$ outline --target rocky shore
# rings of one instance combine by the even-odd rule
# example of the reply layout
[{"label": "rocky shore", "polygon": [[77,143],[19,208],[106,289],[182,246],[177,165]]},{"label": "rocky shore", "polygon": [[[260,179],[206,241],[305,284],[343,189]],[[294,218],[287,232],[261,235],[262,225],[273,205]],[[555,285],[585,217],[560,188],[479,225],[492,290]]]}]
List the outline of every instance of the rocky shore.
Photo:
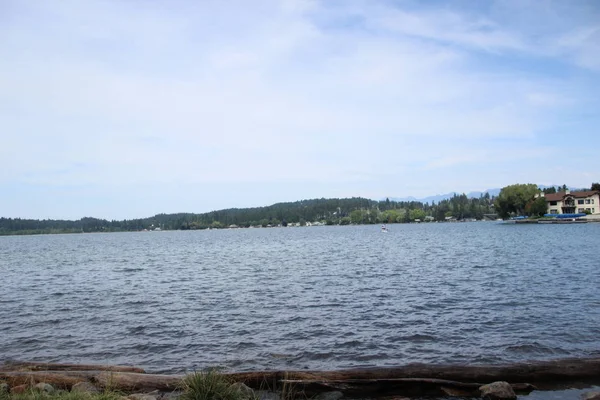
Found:
[{"label": "rocky shore", "polygon": [[[241,400],[290,400],[294,398],[323,400],[362,399],[461,398],[516,399],[518,395],[525,395],[537,390],[553,390],[596,385],[600,383],[600,359],[587,358],[486,366],[462,366],[458,365],[438,366],[415,364],[393,368],[380,368],[334,371],[273,371],[217,374],[226,380],[228,388]],[[119,366],[10,362],[0,367],[0,392],[7,400],[24,393],[77,393],[94,394],[108,391],[118,394],[115,400],[168,400],[198,398],[189,394],[190,386],[185,386],[191,375],[162,375],[146,373],[143,369],[129,366]],[[585,399],[600,400],[600,392],[588,392]]]}]

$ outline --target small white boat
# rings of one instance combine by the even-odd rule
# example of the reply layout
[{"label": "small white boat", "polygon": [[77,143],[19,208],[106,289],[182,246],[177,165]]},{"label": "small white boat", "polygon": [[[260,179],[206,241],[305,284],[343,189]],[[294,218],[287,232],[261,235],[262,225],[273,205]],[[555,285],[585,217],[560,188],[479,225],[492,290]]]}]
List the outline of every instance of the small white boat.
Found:
[{"label": "small white boat", "polygon": [[381,229],[382,230],[380,231],[385,233],[389,232],[386,226],[384,225],[382,225]]}]

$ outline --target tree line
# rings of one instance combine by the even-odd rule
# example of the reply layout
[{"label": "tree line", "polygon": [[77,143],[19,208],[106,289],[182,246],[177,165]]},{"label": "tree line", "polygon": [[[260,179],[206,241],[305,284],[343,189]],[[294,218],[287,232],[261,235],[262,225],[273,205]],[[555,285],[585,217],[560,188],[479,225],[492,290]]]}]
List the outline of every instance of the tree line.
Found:
[{"label": "tree line", "polygon": [[[87,217],[76,220],[43,220],[12,218],[0,218],[0,235],[17,234],[73,233],[86,232],[111,232],[153,230],[187,230],[227,228],[231,226],[244,227],[262,227],[285,226],[289,224],[300,225],[317,222],[328,225],[373,224],[421,222],[439,222],[451,220],[482,219],[487,215],[492,218],[497,214],[504,218],[514,214],[524,215],[543,215],[546,211],[545,202],[538,200],[534,205],[535,196],[541,191],[537,185],[511,185],[503,188],[497,198],[486,193],[477,198],[470,198],[465,194],[456,194],[451,198],[431,203],[415,201],[393,201],[388,199],[380,201],[357,197],[351,198],[323,198],[279,203],[264,207],[223,209],[204,213],[190,213],[158,214],[152,217],[139,219],[110,220]],[[552,193],[567,188],[563,187],[543,189],[547,193]],[[600,190],[600,184],[594,183],[591,190]]]},{"label": "tree line", "polygon": [[292,224],[304,225],[316,222],[328,225],[403,223],[419,221],[443,221],[449,218],[460,220],[468,218],[482,219],[485,214],[493,213],[493,198],[487,193],[479,198],[469,198],[464,194],[432,204],[415,201],[378,201],[360,197],[346,198],[315,199],[278,203],[270,206],[249,208],[233,208],[201,213],[158,214],[149,218],[122,220],[110,220],[87,217],[76,220],[43,220],[12,218],[0,218],[0,234],[28,234],[135,231],[160,229],[165,230],[189,230],[215,228],[240,227],[268,227]]}]

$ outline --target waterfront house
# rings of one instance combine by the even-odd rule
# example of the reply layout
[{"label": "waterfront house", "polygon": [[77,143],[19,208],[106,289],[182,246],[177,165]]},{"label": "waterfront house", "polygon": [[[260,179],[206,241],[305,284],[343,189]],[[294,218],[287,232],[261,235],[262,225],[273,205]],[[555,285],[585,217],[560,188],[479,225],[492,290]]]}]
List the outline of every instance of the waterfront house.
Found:
[{"label": "waterfront house", "polygon": [[565,214],[582,213],[587,212],[593,214],[600,214],[600,191],[577,191],[571,192],[567,190],[565,191],[543,195],[548,203],[548,213],[553,214]]}]

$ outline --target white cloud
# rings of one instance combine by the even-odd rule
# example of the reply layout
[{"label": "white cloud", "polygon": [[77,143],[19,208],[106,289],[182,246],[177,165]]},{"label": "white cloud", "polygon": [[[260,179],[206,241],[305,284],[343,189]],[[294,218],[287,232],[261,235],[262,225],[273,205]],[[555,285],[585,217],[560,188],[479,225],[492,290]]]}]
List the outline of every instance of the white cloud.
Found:
[{"label": "white cloud", "polygon": [[417,37],[439,42],[494,52],[506,49],[511,50],[524,50],[526,47],[521,38],[514,34],[506,31],[489,19],[480,17],[473,17],[448,11],[440,11],[417,13],[398,10],[386,11],[376,23],[377,26],[405,35]]},{"label": "white cloud", "polygon": [[564,34],[559,38],[557,43],[559,50],[564,52],[569,56],[573,58],[578,65],[591,69],[600,70],[600,22],[594,26],[589,26],[575,29]]},{"label": "white cloud", "polygon": [[[353,195],[389,190],[385,195],[430,195],[418,180],[430,179],[448,187],[457,180],[422,174],[444,172],[463,176],[463,167],[504,161],[508,174],[533,162],[547,162],[557,153],[550,138],[565,121],[578,124],[577,114],[595,109],[594,86],[588,84],[587,74],[597,75],[597,33],[590,19],[583,26],[545,17],[558,30],[548,39],[528,29],[529,17],[508,23],[510,4],[501,4],[488,12],[453,8],[442,10],[398,6],[390,2],[327,2],[292,0],[279,2],[264,0],[256,2],[155,3],[141,9],[133,3],[108,1],[46,3],[14,2],[0,32],[0,123],[7,128],[1,135],[0,156],[8,167],[0,171],[0,186],[9,182],[33,185],[82,185],[115,188],[125,185],[251,183],[277,184],[284,182],[330,184],[331,192]],[[461,181],[481,182],[476,168]],[[391,190],[389,182],[395,179],[399,187]],[[510,150],[528,146],[528,152]],[[409,172],[419,177],[407,179]]]}]

